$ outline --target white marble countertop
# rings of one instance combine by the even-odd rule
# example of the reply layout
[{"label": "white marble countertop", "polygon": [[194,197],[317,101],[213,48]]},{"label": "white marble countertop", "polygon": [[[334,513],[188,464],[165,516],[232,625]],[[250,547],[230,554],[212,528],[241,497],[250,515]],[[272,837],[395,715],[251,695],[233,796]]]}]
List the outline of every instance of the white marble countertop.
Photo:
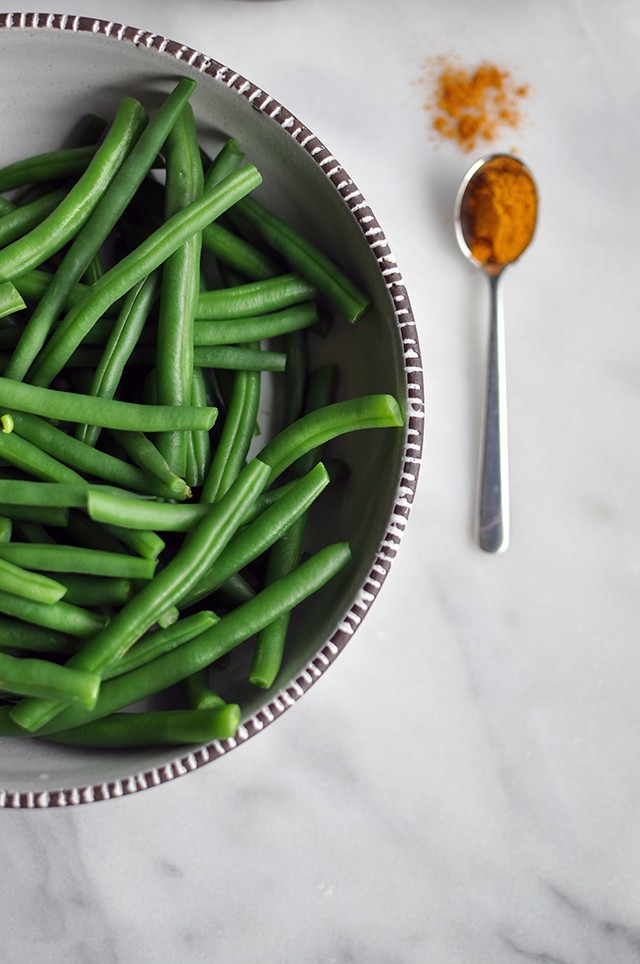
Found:
[{"label": "white marble countertop", "polygon": [[[3,961],[110,964],[185,962],[337,964],[629,964],[640,961],[640,645],[640,322],[638,157],[640,153],[640,9],[634,0],[549,2],[383,0],[87,0],[66,11],[134,24],[199,48],[260,84],[312,128],[346,167],[372,206],[391,244],[407,285],[419,327],[427,388],[427,427],[421,484],[402,548],[374,609],[331,671],[282,719],[232,754],[171,784],[119,800],[66,810],[0,813],[3,877],[0,928]],[[451,51],[470,67],[489,57],[531,84],[524,124],[495,145],[520,152],[534,170],[541,192],[541,218],[535,245],[506,281],[513,541],[507,554],[487,556],[473,542],[473,517],[488,300],[486,281],[460,257],[451,231],[451,202],[471,157],[430,139],[419,78],[423,59]]]}]

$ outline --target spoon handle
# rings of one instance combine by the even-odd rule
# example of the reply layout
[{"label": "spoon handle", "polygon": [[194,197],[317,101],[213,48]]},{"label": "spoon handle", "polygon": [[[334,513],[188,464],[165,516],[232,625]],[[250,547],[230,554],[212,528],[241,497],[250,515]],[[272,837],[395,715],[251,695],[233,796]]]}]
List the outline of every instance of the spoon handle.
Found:
[{"label": "spoon handle", "polygon": [[490,276],[490,330],[485,417],[479,512],[479,543],[481,548],[489,552],[500,552],[507,549],[509,541],[509,493],[506,371],[505,332],[502,291],[502,275]]}]

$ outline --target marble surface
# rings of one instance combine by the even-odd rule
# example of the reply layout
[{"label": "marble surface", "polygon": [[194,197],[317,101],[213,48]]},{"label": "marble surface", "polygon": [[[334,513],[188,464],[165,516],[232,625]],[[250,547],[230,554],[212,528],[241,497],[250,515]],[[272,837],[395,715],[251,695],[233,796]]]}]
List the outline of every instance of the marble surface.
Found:
[{"label": "marble surface", "polygon": [[[141,0],[85,0],[67,11],[131,23],[201,49],[262,85],[313,129],[339,158],[370,202],[398,258],[418,322],[426,374],[428,420],[421,485],[401,551],[374,609],[331,671],[282,719],[228,757],[171,784],[120,800],[61,811],[0,813],[2,960],[75,964],[186,962],[343,964],[627,964],[640,961],[639,690],[640,452],[639,196],[636,179],[640,142],[640,9],[635,0],[542,2],[399,0],[185,0],[172,4]],[[469,66],[490,57],[531,85],[523,126],[495,144],[525,156],[538,179],[542,203],[537,241],[506,282],[511,443],[512,543],[507,554],[491,557],[475,548],[473,522],[488,292],[484,279],[463,261],[452,238],[451,209],[458,183],[472,158],[430,139],[420,76],[425,57],[453,51]]]}]

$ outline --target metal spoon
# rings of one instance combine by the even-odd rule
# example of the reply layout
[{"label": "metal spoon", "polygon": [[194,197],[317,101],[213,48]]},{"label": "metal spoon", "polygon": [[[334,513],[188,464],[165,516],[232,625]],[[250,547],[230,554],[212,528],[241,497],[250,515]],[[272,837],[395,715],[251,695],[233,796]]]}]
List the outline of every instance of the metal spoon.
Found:
[{"label": "metal spoon", "polygon": [[[508,457],[506,363],[502,279],[505,268],[519,258],[529,245],[534,233],[537,213],[537,191],[531,173],[521,160],[508,154],[493,154],[480,159],[469,169],[462,182],[456,199],[455,227],[457,239],[463,253],[488,276],[490,284],[490,331],[479,505],[478,512],[478,537],[480,547],[489,552],[503,552],[508,548],[510,531]],[[468,213],[472,198],[484,179],[486,193],[487,172],[499,191],[499,178],[508,176],[527,177],[532,188],[533,210],[518,208],[511,211],[502,204],[503,224],[505,214],[525,229],[523,244],[513,249],[508,258],[497,256],[491,238],[484,238],[485,244],[479,246],[473,234],[473,226]]]}]

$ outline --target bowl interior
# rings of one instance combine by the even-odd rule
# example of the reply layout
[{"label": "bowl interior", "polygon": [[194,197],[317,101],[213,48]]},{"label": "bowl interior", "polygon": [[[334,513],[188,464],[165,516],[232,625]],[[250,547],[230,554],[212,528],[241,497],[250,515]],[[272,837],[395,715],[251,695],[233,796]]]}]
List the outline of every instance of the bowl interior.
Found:
[{"label": "bowl interior", "polygon": [[[259,110],[227,82],[231,71],[215,77],[165,52],[97,32],[25,28],[0,30],[0,79],[3,91],[3,136],[0,148],[0,165],[60,145],[79,117],[90,111],[109,116],[121,95],[133,94],[152,110],[181,75],[195,76],[199,83],[192,100],[203,145],[212,155],[228,136],[236,137],[265,178],[257,196],[270,208],[285,217],[334,258],[371,296],[375,307],[357,326],[340,320],[328,339],[311,338],[312,361],[336,360],[340,367],[339,398],[374,392],[390,392],[406,406],[407,382],[402,342],[386,280],[356,218],[318,160],[267,109]],[[343,456],[352,469],[351,477],[319,502],[311,538],[320,544],[347,539],[352,544],[354,565],[301,608],[296,616],[284,664],[272,693],[252,689],[234,672],[220,676],[219,689],[241,702],[245,721],[250,720],[269,700],[302,673],[337,628],[364,584],[389,525],[403,468],[406,438],[404,429],[358,433],[328,446],[327,455]],[[128,775],[163,767],[180,756],[175,750],[160,749],[120,753],[73,750],[37,741],[3,740],[0,749],[0,789],[36,793],[62,788],[93,786],[123,780]]]}]

